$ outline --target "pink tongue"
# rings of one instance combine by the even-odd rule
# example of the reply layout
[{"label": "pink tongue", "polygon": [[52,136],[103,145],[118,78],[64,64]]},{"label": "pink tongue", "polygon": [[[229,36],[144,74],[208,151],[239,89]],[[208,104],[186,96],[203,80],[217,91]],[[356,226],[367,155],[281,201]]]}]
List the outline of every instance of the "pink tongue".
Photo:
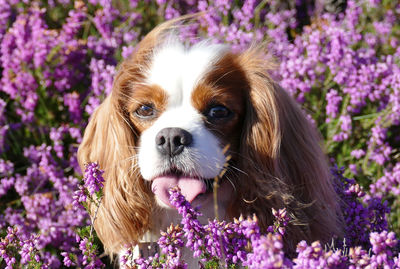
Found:
[{"label": "pink tongue", "polygon": [[155,194],[161,201],[167,205],[172,206],[169,201],[169,196],[168,189],[178,186],[183,194],[187,201],[191,203],[198,195],[206,192],[206,187],[203,181],[196,178],[184,177],[179,178],[175,176],[162,176],[154,179],[152,183],[152,190]]}]

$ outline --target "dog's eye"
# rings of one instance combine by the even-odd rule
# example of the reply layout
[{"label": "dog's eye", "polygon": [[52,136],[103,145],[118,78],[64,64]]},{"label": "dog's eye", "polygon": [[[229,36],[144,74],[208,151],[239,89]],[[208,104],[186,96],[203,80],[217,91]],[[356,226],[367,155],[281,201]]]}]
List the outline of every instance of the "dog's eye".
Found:
[{"label": "dog's eye", "polygon": [[143,104],[145,105],[141,105],[134,113],[137,117],[147,119],[147,118],[151,118],[155,116],[156,112],[153,106],[154,105],[148,104]]},{"label": "dog's eye", "polygon": [[227,117],[230,116],[231,112],[230,113],[229,109],[222,105],[215,105],[208,110],[207,117],[211,119],[222,119]]}]

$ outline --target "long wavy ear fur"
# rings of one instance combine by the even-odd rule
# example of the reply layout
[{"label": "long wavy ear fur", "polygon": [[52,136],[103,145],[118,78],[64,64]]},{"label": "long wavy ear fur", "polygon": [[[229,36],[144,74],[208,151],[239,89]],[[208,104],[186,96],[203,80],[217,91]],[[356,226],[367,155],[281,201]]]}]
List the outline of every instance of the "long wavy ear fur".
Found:
[{"label": "long wavy ear fur", "polygon": [[111,254],[119,252],[126,243],[136,243],[151,226],[151,215],[155,204],[149,189],[137,171],[136,154],[136,146],[139,135],[128,119],[126,105],[136,84],[141,84],[155,49],[166,40],[177,25],[183,22],[200,16],[200,14],[193,14],[168,21],[160,25],[147,34],[143,40],[137,45],[132,55],[121,64],[118,73],[114,79],[112,92],[98,108],[92,116],[86,129],[83,140],[78,150],[78,161],[83,171],[85,163],[92,162],[98,162],[100,168],[104,170],[105,185],[103,190],[104,194],[101,205],[97,212],[93,208],[91,215],[96,217],[94,224],[96,231],[104,245],[106,252]]},{"label": "long wavy ear fur", "polygon": [[245,174],[236,182],[238,192],[237,199],[234,205],[240,212],[250,215],[255,212],[263,229],[272,224],[273,217],[270,208],[280,209],[286,207],[293,220],[289,226],[286,245],[289,250],[295,250],[296,243],[303,239],[328,241],[334,234],[341,235],[340,218],[338,199],[334,189],[326,158],[320,146],[320,138],[317,131],[306,118],[303,112],[292,98],[276,83],[268,75],[271,61],[266,58],[263,48],[252,48],[239,55],[239,61],[247,76],[250,85],[249,100],[240,149],[241,157],[238,166]]},{"label": "long wavy ear fur", "polygon": [[147,229],[150,224],[149,219],[151,212],[151,208],[152,200],[148,190],[140,176],[135,173],[135,146],[134,132],[128,122],[125,121],[119,106],[114,98],[112,93],[100,106],[92,116],[88,125],[85,131],[84,137],[78,151],[78,157],[82,170],[85,163],[90,162],[98,162],[100,168],[104,170],[105,185],[103,189],[104,195],[96,216],[96,210],[93,205],[90,213],[95,219],[94,226],[99,237],[104,245],[106,252],[113,253],[117,252],[125,244],[131,242],[136,242]]}]

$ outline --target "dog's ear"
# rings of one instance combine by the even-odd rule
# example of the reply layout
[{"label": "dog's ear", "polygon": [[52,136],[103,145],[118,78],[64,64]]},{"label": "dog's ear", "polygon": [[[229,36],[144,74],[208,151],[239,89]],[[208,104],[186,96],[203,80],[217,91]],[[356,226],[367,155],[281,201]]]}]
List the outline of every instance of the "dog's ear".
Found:
[{"label": "dog's ear", "polygon": [[286,207],[298,225],[292,225],[289,229],[289,236],[293,242],[303,239],[312,239],[327,240],[334,234],[340,234],[338,211],[338,199],[334,189],[326,158],[319,144],[321,140],[315,128],[310,123],[296,102],[276,83],[268,76],[268,71],[271,67],[270,62],[266,57],[263,49],[253,48],[239,55],[240,63],[249,81],[249,95],[240,151],[242,157],[240,167],[246,174],[238,181],[238,202],[242,210],[250,212],[257,212],[259,220],[263,227],[271,224],[272,218],[270,207],[277,209]]},{"label": "dog's ear", "polygon": [[136,154],[135,150],[136,136],[135,131],[126,119],[124,113],[115,97],[114,92],[108,96],[92,115],[84,134],[83,140],[78,150],[78,160],[83,171],[85,163],[92,162],[97,162],[100,168],[105,171],[104,176],[105,182],[103,190],[103,197],[98,211],[92,206],[90,214],[95,217],[94,222],[95,229],[107,252],[112,253],[118,252],[124,244],[136,242],[148,228],[152,205],[153,202],[149,191],[141,177],[137,173]]},{"label": "dog's ear", "polygon": [[[148,68],[156,48],[167,40],[176,25],[197,15],[183,17],[161,24],[145,36],[135,49],[131,56],[119,65],[119,71],[114,79],[112,92],[97,109],[92,116],[87,127],[81,144],[78,150],[78,160],[82,169],[84,169],[84,164],[90,162],[97,162],[102,170],[104,170],[105,185],[103,190],[104,194],[100,208],[98,209],[94,225],[99,236],[105,247],[106,251],[113,253],[117,252],[127,243],[136,243],[149,228],[154,202],[153,196],[138,171],[136,145],[139,139],[139,135],[129,120],[127,104],[130,100],[136,84],[141,84],[145,79],[145,73]],[[96,209],[90,213],[94,216]]]}]

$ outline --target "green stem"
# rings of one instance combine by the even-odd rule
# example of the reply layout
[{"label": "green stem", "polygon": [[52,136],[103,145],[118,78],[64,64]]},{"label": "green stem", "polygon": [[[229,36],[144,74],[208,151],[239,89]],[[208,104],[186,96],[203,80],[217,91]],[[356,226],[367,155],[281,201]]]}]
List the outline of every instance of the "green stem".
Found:
[{"label": "green stem", "polygon": [[265,6],[269,0],[263,0],[263,1],[259,3],[257,7],[255,8],[254,17],[255,18],[254,21],[254,28],[257,29],[259,28],[260,20],[260,15],[261,11]]}]

